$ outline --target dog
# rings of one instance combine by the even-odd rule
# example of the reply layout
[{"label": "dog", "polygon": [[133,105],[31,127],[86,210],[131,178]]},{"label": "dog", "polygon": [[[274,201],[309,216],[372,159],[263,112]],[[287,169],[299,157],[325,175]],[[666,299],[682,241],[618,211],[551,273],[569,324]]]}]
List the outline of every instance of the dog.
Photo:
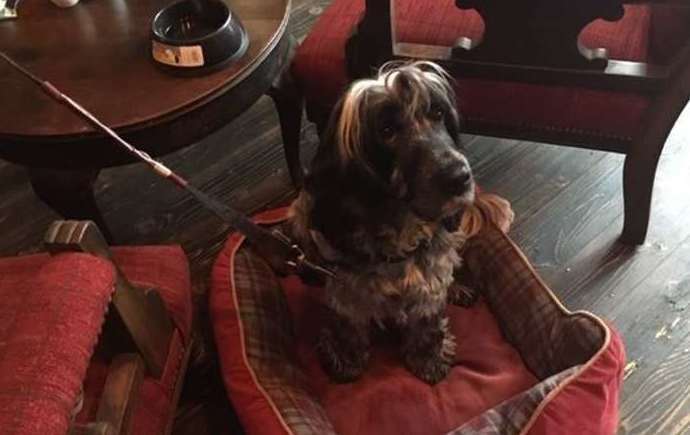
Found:
[{"label": "dog", "polygon": [[[461,211],[473,202],[475,189],[471,168],[461,149],[459,117],[456,108],[456,98],[447,73],[433,62],[384,65],[374,78],[353,82],[333,111],[305,181],[305,187],[292,205],[289,223],[291,232],[309,252],[336,270],[337,276],[326,283],[324,299],[329,311],[329,323],[320,333],[317,349],[321,364],[332,379],[339,382],[352,382],[366,369],[370,354],[372,325],[394,325],[401,334],[401,355],[405,365],[414,375],[430,384],[438,383],[449,373],[456,345],[444,312],[461,259],[457,251],[465,241],[462,233],[457,231]],[[456,292],[449,297],[454,300],[472,296]]]}]

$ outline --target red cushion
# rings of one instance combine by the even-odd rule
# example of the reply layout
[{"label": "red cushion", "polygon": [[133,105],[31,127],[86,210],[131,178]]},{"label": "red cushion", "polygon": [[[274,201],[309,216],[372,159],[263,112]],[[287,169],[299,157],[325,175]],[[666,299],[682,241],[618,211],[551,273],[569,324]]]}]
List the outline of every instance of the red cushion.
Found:
[{"label": "red cushion", "polygon": [[321,368],[315,350],[318,332],[326,321],[314,315],[323,309],[313,294],[322,290],[304,286],[297,278],[282,280],[294,324],[299,365],[309,374],[308,388],[324,409],[338,434],[440,434],[449,432],[477,415],[534,386],[539,382],[524,365],[518,352],[505,340],[498,324],[485,303],[479,303],[471,309],[450,306],[447,310],[451,330],[458,341],[452,370],[443,381],[432,387],[423,383],[402,366],[396,347],[379,344],[374,347],[372,358],[361,378],[356,383],[338,384],[331,382]]},{"label": "red cushion", "polygon": [[75,253],[67,253],[53,257],[43,254],[0,260],[0,427],[3,433],[34,435],[39,434],[65,434],[68,428],[70,413],[74,406],[94,347],[115,282],[115,273],[110,263],[90,255]]},{"label": "red cushion", "polygon": [[[580,138],[578,142],[586,142],[601,138],[617,143],[631,141],[650,101],[642,95],[591,90],[577,87],[537,85],[533,84],[474,79],[459,79],[457,88],[461,113],[470,125],[494,125],[499,128],[534,130],[546,132],[561,131]],[[310,115],[331,107],[349,82],[345,70],[345,43],[363,12],[363,0],[335,0],[323,14],[297,52],[292,69],[306,96]],[[482,19],[473,11],[462,11],[456,8],[453,0],[422,1],[412,0],[396,0],[396,18],[395,23],[399,41],[451,46],[459,36],[478,37],[483,31]],[[631,60],[646,60],[650,57],[649,48],[650,6],[626,6],[626,16],[618,22],[610,23],[600,20],[589,25],[583,32],[581,39],[589,47],[607,47],[612,58]],[[658,35],[655,40],[666,41],[667,37]],[[657,42],[654,47],[666,45]],[[687,14],[682,18],[687,21]]]}]

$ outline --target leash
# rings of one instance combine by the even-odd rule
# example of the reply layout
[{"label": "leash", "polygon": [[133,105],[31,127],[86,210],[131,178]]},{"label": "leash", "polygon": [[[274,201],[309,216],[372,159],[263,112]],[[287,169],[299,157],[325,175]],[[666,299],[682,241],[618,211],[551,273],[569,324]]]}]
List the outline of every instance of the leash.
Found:
[{"label": "leash", "polygon": [[160,162],[154,159],[148,154],[138,149],[125,140],[86,109],[56,88],[53,84],[40,78],[17,63],[6,54],[0,50],[0,56],[16,70],[39,86],[48,95],[56,101],[66,106],[97,129],[110,137],[121,147],[136,159],[146,164],[154,173],[170,181],[190,194],[198,203],[245,236],[252,243],[259,253],[271,266],[278,273],[284,275],[292,273],[317,277],[322,279],[335,277],[335,272],[310,260],[302,249],[287,236],[277,229],[269,230],[256,224],[244,214],[208,195],[192,185],[184,178]]}]

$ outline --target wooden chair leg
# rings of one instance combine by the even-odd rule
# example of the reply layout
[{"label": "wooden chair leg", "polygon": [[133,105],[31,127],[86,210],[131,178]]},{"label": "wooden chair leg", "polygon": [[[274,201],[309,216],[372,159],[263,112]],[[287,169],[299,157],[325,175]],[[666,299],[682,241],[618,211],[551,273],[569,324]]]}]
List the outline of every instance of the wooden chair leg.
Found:
[{"label": "wooden chair leg", "polygon": [[[293,184],[297,188],[301,188],[303,183],[304,171],[301,163],[300,154],[301,128],[302,124],[302,115],[304,107],[304,99],[295,82],[290,73],[288,61],[288,65],[269,90],[268,95],[273,99],[279,118],[285,154],[290,174]],[[293,52],[297,42],[291,39],[291,51]],[[292,57],[291,53],[288,58]]]},{"label": "wooden chair leg", "polygon": [[278,113],[283,141],[284,150],[290,174],[293,184],[297,188],[301,188],[303,181],[303,170],[300,155],[301,126],[302,112],[304,104],[301,97],[290,92],[283,93],[284,90],[273,90],[268,94],[272,97]]},{"label": "wooden chair leg", "polygon": [[658,156],[650,156],[628,155],[625,160],[623,175],[624,213],[624,227],[621,236],[622,242],[635,245],[644,243],[648,230],[650,218],[654,180],[658,160]]},{"label": "wooden chair leg", "polygon": [[[640,244],[644,243],[647,233],[649,222],[655,173],[659,159],[668,136],[680,114],[687,104],[690,93],[690,80],[680,79],[671,82],[664,91],[661,96],[657,97],[647,111],[647,122],[641,126],[637,136],[626,156],[624,167],[624,195],[625,219],[621,241],[632,244]],[[676,77],[690,77],[690,60],[685,60],[679,67],[676,73]]]}]

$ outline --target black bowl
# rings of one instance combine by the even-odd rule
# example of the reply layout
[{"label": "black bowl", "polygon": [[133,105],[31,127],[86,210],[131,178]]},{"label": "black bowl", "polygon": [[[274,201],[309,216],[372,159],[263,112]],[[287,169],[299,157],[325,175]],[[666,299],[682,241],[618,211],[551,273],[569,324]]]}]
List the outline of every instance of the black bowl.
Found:
[{"label": "black bowl", "polygon": [[165,66],[180,70],[208,70],[222,65],[229,61],[237,59],[245,53],[248,45],[248,38],[245,30],[238,18],[223,0],[181,0],[164,8],[155,15],[152,25],[152,53],[154,60]]}]

